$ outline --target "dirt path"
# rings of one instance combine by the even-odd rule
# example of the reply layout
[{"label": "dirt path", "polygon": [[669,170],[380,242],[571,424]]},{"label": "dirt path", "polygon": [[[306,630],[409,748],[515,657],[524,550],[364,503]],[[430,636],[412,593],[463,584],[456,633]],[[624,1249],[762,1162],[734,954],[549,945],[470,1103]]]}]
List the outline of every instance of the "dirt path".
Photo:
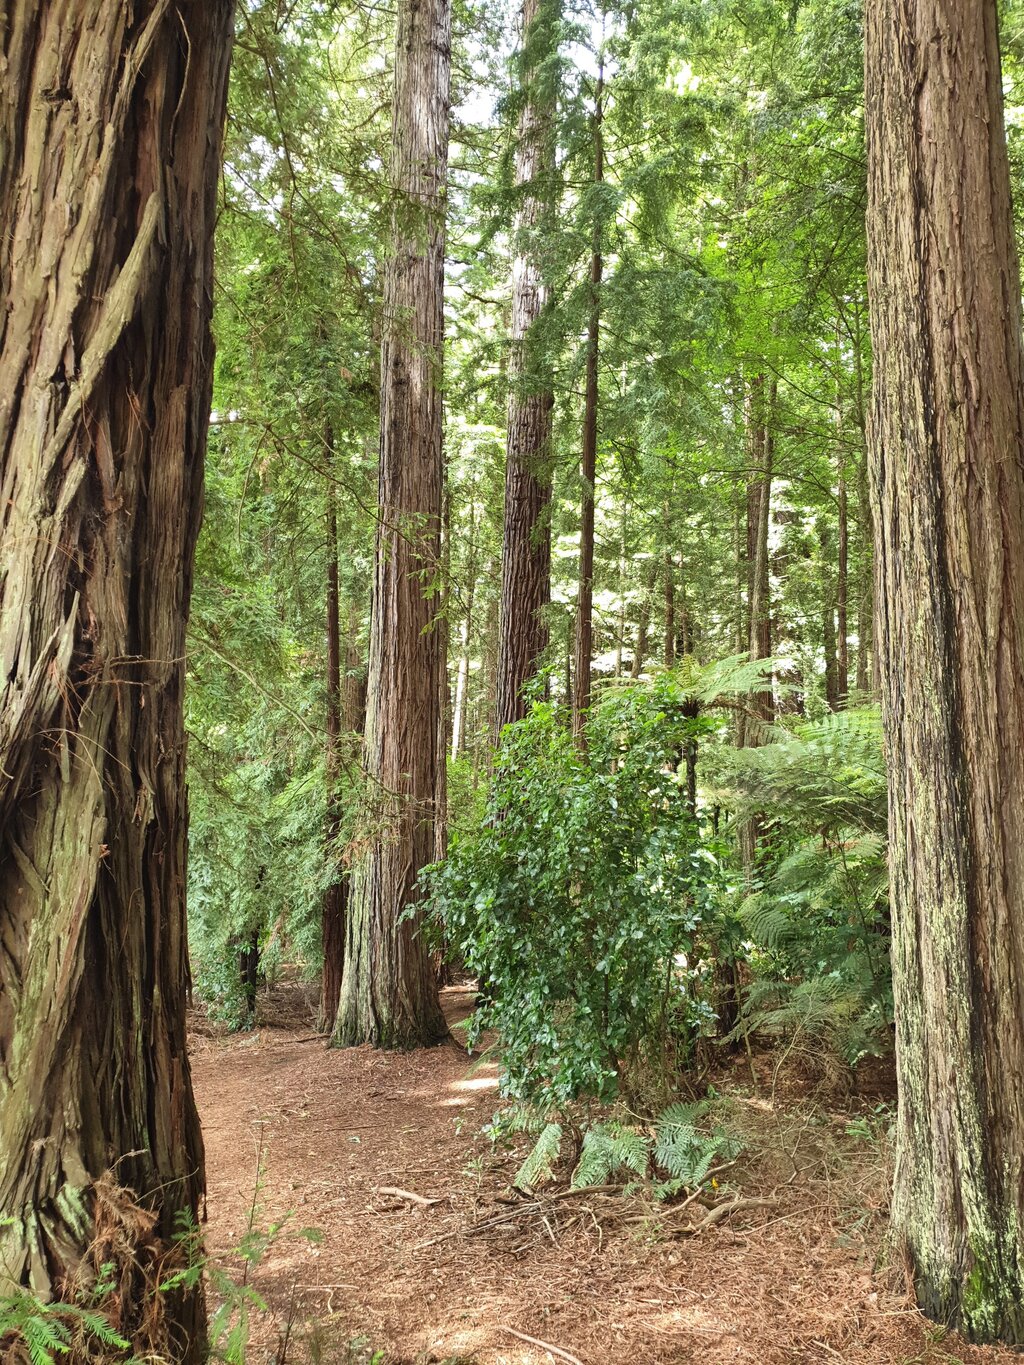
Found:
[{"label": "dirt path", "polygon": [[[325,1050],[292,998],[282,1026],[229,1037],[193,1037],[193,1068],[206,1139],[210,1245],[218,1253],[239,1243],[254,1203],[259,1228],[293,1211],[292,1227],[313,1226],[324,1233],[319,1246],[285,1232],[254,1271],[253,1282],[269,1303],[276,1321],[262,1330],[270,1344],[292,1310],[299,1321],[320,1320],[314,1341],[287,1359],[350,1362],[347,1341],[364,1337],[396,1365],[457,1360],[482,1365],[556,1365],[567,1358],[528,1344],[508,1329],[551,1343],[586,1365],[637,1365],[814,1362],[860,1365],[1007,1365],[1020,1357],[997,1350],[967,1349],[939,1333],[870,1272],[884,1196],[884,1171],[865,1144],[834,1161],[834,1121],[800,1116],[796,1178],[783,1185],[778,1206],[756,1210],[696,1239],[668,1240],[658,1225],[643,1221],[602,1227],[582,1219],[562,1237],[466,1239],[464,1227],[489,1211],[516,1169],[517,1154],[494,1152],[478,1131],[494,1111],[497,1078],[493,1064],[474,1069],[454,1046],[405,1055]],[[440,1201],[425,1208],[377,1191],[392,1185]],[[450,990],[444,1002],[451,1018],[466,1012],[467,994]],[[257,1153],[263,1176],[256,1190]]]}]

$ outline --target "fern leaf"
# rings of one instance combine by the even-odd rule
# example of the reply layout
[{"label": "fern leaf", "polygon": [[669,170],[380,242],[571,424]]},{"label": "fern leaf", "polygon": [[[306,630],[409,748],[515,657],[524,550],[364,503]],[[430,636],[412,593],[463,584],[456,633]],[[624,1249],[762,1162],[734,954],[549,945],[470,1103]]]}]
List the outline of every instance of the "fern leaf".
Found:
[{"label": "fern leaf", "polygon": [[554,1173],[554,1165],[560,1154],[562,1138],[562,1125],[550,1122],[542,1131],[531,1151],[517,1173],[514,1183],[532,1188],[550,1181]]},{"label": "fern leaf", "polygon": [[613,1143],[607,1131],[602,1126],[593,1126],[585,1132],[579,1161],[572,1175],[571,1186],[577,1189],[592,1185],[604,1184],[614,1168]]}]

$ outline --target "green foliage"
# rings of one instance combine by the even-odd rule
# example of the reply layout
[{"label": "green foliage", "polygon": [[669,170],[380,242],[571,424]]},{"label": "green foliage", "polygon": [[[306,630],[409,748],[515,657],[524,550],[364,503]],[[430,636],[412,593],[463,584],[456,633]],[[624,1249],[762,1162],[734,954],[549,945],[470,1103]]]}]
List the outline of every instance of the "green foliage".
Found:
[{"label": "green foliage", "polygon": [[210,1359],[226,1365],[246,1365],[254,1317],[267,1313],[267,1303],[249,1282],[250,1273],[264,1260],[268,1252],[287,1234],[314,1243],[322,1241],[321,1231],[311,1228],[291,1229],[291,1212],[262,1229],[255,1222],[256,1201],[254,1197],[246,1232],[225,1259],[240,1262],[241,1274],[237,1279],[222,1263],[206,1254],[201,1233],[188,1212],[179,1215],[173,1260],[179,1264],[159,1285],[158,1293],[167,1293],[179,1288],[191,1289],[205,1279],[207,1287],[207,1298],[216,1305],[209,1321]]},{"label": "green foliage", "polygon": [[754,949],[755,980],[746,997],[740,1029],[825,1040],[850,1063],[888,1047],[892,1008],[888,958],[889,935],[886,852],[886,787],[878,712],[863,707],[784,730],[777,725],[770,744],[728,755],[722,762],[740,795],[740,809],[776,811],[766,836],[757,882],[740,904],[739,917]]},{"label": "green foliage", "polygon": [[881,719],[877,708],[863,707],[826,715],[814,722],[799,722],[789,728],[780,723],[767,733],[768,744],[735,751],[728,757],[727,771],[730,784],[743,798],[746,810],[784,811],[786,823],[832,835],[844,829],[885,835],[887,825],[887,781],[882,748]]},{"label": "green foliage", "polygon": [[[163,1277],[147,1289],[147,1304],[179,1291],[194,1291],[205,1282],[207,1300],[216,1304],[208,1328],[210,1360],[225,1365],[246,1365],[254,1316],[267,1312],[266,1300],[249,1284],[249,1276],[284,1235],[293,1235],[310,1242],[320,1242],[323,1234],[312,1228],[291,1229],[291,1213],[262,1229],[256,1222],[257,1199],[261,1185],[259,1176],[246,1232],[226,1259],[241,1263],[239,1279],[206,1252],[201,1231],[187,1209],[178,1213],[176,1230],[166,1257]],[[144,1360],[132,1352],[132,1344],[112,1328],[103,1308],[106,1300],[120,1291],[115,1265],[104,1264],[80,1302],[46,1302],[28,1290],[19,1289],[0,1298],[0,1346],[5,1361],[28,1361],[30,1365],[57,1365],[60,1359],[116,1361],[124,1365],[144,1365]],[[147,1354],[145,1365],[165,1365],[163,1361]],[[159,1317],[159,1310],[147,1308],[151,1316]]]},{"label": "green foliage", "polygon": [[648,1144],[640,1132],[623,1124],[610,1123],[590,1125],[585,1131],[579,1160],[571,1178],[571,1187],[578,1188],[606,1183],[612,1175],[625,1170],[640,1178],[646,1174],[649,1160]]},{"label": "green foliage", "polygon": [[636,689],[609,700],[593,712],[585,752],[574,742],[557,707],[537,702],[527,720],[506,729],[496,764],[487,817],[479,828],[453,840],[450,856],[427,875],[428,904],[433,922],[491,999],[476,1016],[475,1033],[492,1026],[501,1032],[504,1092],[557,1107],[580,1095],[614,1095],[623,1070],[674,1024],[692,1022],[678,1016],[688,971],[683,958],[711,911],[720,867],[715,849],[700,842],[675,765],[695,725],[655,691]]},{"label": "green foliage", "polygon": [[555,1166],[560,1156],[563,1132],[562,1125],[557,1123],[549,1123],[544,1127],[531,1151],[517,1173],[514,1184],[532,1187],[546,1183],[553,1178]]},{"label": "green foliage", "polygon": [[22,1289],[0,1298],[0,1347],[6,1360],[17,1360],[19,1351],[34,1365],[57,1365],[58,1357],[68,1357],[73,1350],[81,1356],[91,1356],[104,1349],[105,1358],[126,1359],[125,1353],[130,1351],[130,1343],[113,1330],[105,1316],[100,1311],[65,1302],[45,1302],[27,1290]]},{"label": "green foliage", "polygon": [[[237,966],[239,948],[257,936],[263,971],[272,974],[282,951],[314,971],[319,962],[320,908],[325,888],[341,876],[346,821],[329,847],[326,833],[329,801],[347,815],[358,794],[358,736],[345,736],[343,777],[329,794],[325,761],[326,583],[332,547],[338,553],[344,671],[358,675],[366,629],[373,536],[373,440],[377,422],[376,353],[371,340],[378,303],[374,259],[389,206],[373,174],[387,140],[387,74],[377,59],[379,45],[390,40],[393,18],[387,13],[340,12],[335,5],[239,5],[217,241],[216,366],[204,524],[198,547],[189,637],[187,706],[191,841],[189,868],[190,937],[197,989],[216,1014],[239,1026],[248,1019]],[[336,511],[337,541],[331,548],[326,535],[328,505]]]},{"label": "green foliage", "polygon": [[731,1156],[735,1151],[735,1145],[722,1133],[705,1134],[700,1131],[699,1121],[707,1112],[708,1102],[689,1103],[678,1102],[663,1110],[656,1120],[653,1156],[655,1163],[664,1170],[668,1178],[662,1187],[666,1194],[685,1188],[697,1188],[703,1185],[715,1160],[727,1153]]},{"label": "green foliage", "polygon": [[[688,1190],[697,1190],[706,1183],[717,1160],[734,1157],[740,1148],[723,1131],[705,1131],[699,1123],[710,1107],[706,1101],[695,1103],[676,1102],[659,1113],[651,1126],[613,1119],[585,1124],[575,1163],[569,1172],[570,1188],[577,1189],[606,1184],[623,1176],[632,1184],[643,1182],[657,1199],[668,1199]],[[558,1165],[563,1162],[566,1130],[561,1124],[547,1123],[514,1179],[517,1186],[533,1189],[554,1179]]]}]

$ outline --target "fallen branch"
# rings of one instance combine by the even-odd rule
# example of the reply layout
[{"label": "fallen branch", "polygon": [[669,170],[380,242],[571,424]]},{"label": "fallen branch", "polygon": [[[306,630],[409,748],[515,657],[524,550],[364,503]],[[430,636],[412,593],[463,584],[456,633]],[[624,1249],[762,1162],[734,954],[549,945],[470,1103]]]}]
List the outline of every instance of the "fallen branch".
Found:
[{"label": "fallen branch", "polygon": [[565,1350],[541,1339],[536,1338],[507,1326],[503,1326],[499,1329],[507,1332],[525,1342],[547,1351],[570,1363],[570,1365],[584,1365],[579,1358]]},{"label": "fallen branch", "polygon": [[601,1193],[622,1193],[624,1186],[616,1184],[603,1184],[572,1188],[546,1196],[541,1196],[552,1202]]},{"label": "fallen branch", "polygon": [[719,1166],[709,1171],[703,1181],[679,1204],[667,1206],[664,1210],[665,1214],[675,1215],[683,1211],[695,1202],[708,1196],[712,1180],[738,1164],[738,1159]]},{"label": "fallen branch", "polygon": [[714,1206],[701,1221],[689,1227],[680,1229],[680,1235],[694,1235],[706,1230],[722,1222],[736,1212],[758,1207],[777,1206],[778,1200],[771,1198],[739,1198]]},{"label": "fallen branch", "polygon": [[502,1211],[484,1218],[466,1228],[458,1228],[416,1244],[415,1250],[423,1249],[460,1236],[477,1236],[525,1219],[537,1218],[547,1225],[544,1214],[554,1206],[570,1201],[596,1195],[621,1194],[625,1186],[615,1184],[605,1184],[558,1191],[552,1194],[529,1197],[519,1191],[520,1199]]},{"label": "fallen branch", "polygon": [[384,1186],[376,1188],[375,1193],[384,1196],[390,1196],[404,1200],[421,1207],[430,1207],[445,1202],[440,1198],[427,1198],[416,1193],[399,1187]]}]

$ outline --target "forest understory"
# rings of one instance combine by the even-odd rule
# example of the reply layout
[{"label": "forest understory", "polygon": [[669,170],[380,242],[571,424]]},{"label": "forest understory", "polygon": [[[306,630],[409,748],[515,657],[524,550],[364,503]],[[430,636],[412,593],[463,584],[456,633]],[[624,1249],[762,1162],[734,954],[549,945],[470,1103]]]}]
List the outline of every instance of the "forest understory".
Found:
[{"label": "forest understory", "polygon": [[[233,1273],[232,1252],[247,1232],[292,1217],[255,1269],[252,1283],[269,1308],[252,1327],[253,1360],[342,1362],[346,1365],[541,1365],[574,1360],[590,1365],[846,1362],[852,1365],[997,1365],[1020,1358],[1009,1349],[969,1347],[920,1315],[884,1248],[891,1174],[889,1136],[895,1085],[887,1064],[869,1063],[854,1085],[822,1073],[811,1053],[754,1053],[755,1089],[747,1056],[723,1058],[713,1077],[719,1118],[743,1143],[743,1152],[721,1184],[731,1198],[763,1200],[694,1235],[683,1235],[689,1212],[614,1192],[550,1201],[538,1217],[529,1199],[505,1202],[531,1138],[503,1148],[481,1133],[497,1106],[497,1064],[468,1057],[457,1042],[404,1054],[364,1049],[325,1050],[315,1031],[316,991],[296,980],[261,993],[256,1028],[231,1034],[194,1015],[189,1043],[206,1144],[208,1248]],[[442,992],[445,1015],[453,1026],[468,1013],[474,995],[467,986]],[[319,1244],[296,1235],[301,1227],[319,1230]],[[422,1206],[392,1189],[432,1202]]]},{"label": "forest understory", "polygon": [[0,3],[0,1012],[0,1365],[589,1365],[1008,1362],[1024,1338],[1024,0],[44,0]]}]

